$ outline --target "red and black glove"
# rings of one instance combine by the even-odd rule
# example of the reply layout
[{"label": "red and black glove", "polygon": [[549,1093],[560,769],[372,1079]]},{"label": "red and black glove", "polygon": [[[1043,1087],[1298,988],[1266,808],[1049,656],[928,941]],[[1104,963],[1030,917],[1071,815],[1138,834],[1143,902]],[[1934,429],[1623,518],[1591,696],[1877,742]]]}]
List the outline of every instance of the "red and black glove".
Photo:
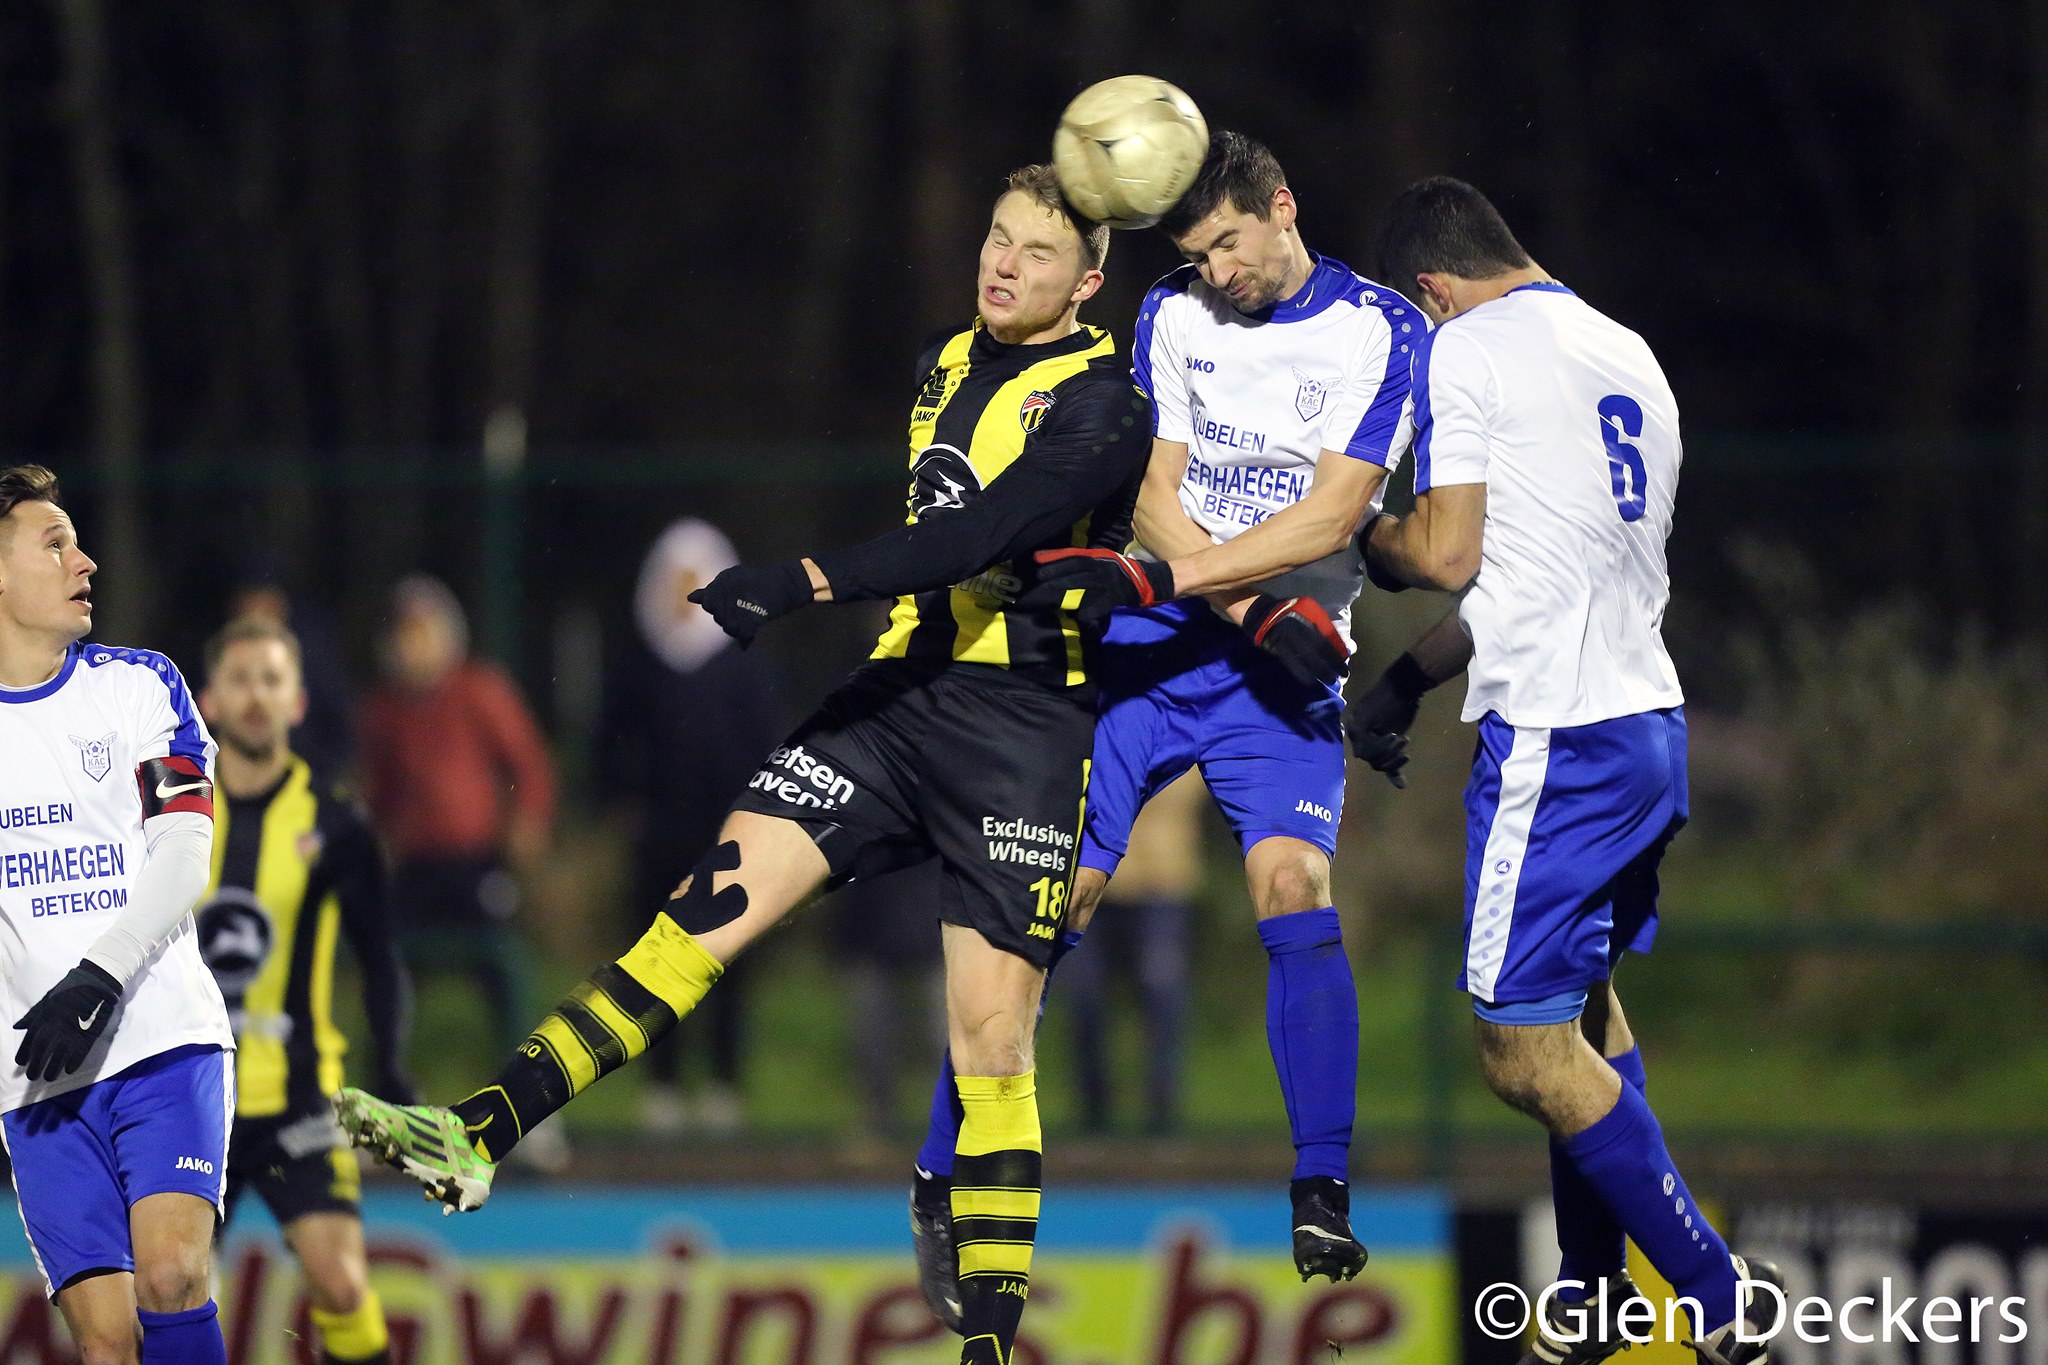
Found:
[{"label": "red and black glove", "polygon": [[1073,548],[1036,552],[1036,581],[1024,602],[1051,605],[1061,601],[1068,591],[1079,589],[1084,595],[1074,614],[1084,623],[1099,624],[1117,607],[1152,607],[1175,597],[1173,575],[1167,562],[1139,560],[1108,549]]},{"label": "red and black glove", "polygon": [[1312,686],[1334,686],[1348,671],[1349,650],[1325,610],[1311,597],[1278,598],[1263,594],[1254,598],[1248,607],[1242,624],[1257,645],[1277,657],[1295,677]]}]

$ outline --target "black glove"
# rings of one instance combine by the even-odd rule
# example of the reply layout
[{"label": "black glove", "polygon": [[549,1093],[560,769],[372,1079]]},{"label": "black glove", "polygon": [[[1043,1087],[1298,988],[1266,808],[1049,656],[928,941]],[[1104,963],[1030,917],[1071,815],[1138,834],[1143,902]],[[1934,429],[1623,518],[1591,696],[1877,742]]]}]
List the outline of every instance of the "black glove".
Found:
[{"label": "black glove", "polygon": [[765,623],[812,603],[815,594],[806,569],[799,560],[763,565],[738,565],[722,571],[708,584],[691,593],[688,600],[703,607],[729,636],[746,649]]},{"label": "black glove", "polygon": [[124,989],[109,973],[89,960],[83,960],[49,991],[13,1026],[26,1031],[15,1058],[32,1082],[51,1081],[75,1071],[108,1028]]},{"label": "black glove", "polygon": [[1402,770],[1407,762],[1408,732],[1418,715],[1421,696],[1437,685],[1410,654],[1405,653],[1392,663],[1368,692],[1345,708],[1344,727],[1356,756],[1377,771],[1382,772],[1396,788],[1406,788]]},{"label": "black glove", "polygon": [[1375,564],[1369,552],[1369,546],[1373,532],[1382,521],[1398,524],[1399,519],[1384,512],[1371,515],[1356,537],[1356,545],[1364,565],[1367,578],[1375,586],[1386,592],[1401,592],[1409,590],[1412,585],[1398,578]]},{"label": "black glove", "polygon": [[1257,645],[1277,657],[1295,677],[1312,686],[1331,686],[1348,672],[1349,649],[1324,609],[1311,597],[1278,598],[1263,594],[1254,598],[1248,607],[1242,624]]},{"label": "black glove", "polygon": [[1083,623],[1098,624],[1116,607],[1150,607],[1175,597],[1172,571],[1165,561],[1142,561],[1112,550],[1071,548],[1037,552],[1034,557],[1036,572],[1032,587],[1020,600],[1020,605],[1056,605],[1070,590],[1081,589],[1085,595],[1073,614]]}]

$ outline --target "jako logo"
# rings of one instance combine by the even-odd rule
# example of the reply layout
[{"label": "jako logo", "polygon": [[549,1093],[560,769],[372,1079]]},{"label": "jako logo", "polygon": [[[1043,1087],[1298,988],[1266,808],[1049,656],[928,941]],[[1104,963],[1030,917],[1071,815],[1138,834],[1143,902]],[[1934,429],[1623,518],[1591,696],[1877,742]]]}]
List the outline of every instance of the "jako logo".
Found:
[{"label": "jako logo", "polygon": [[1185,366],[1190,371],[1205,373],[1215,373],[1215,362],[1191,357],[1185,357]]},{"label": "jako logo", "polygon": [[214,1174],[214,1163],[199,1158],[187,1156],[182,1156],[177,1159],[175,1169],[182,1170],[193,1170],[209,1175]]},{"label": "jako logo", "polygon": [[1334,818],[1331,811],[1307,800],[1303,799],[1298,802],[1295,813],[1303,813],[1312,815],[1324,821],[1330,821]]}]

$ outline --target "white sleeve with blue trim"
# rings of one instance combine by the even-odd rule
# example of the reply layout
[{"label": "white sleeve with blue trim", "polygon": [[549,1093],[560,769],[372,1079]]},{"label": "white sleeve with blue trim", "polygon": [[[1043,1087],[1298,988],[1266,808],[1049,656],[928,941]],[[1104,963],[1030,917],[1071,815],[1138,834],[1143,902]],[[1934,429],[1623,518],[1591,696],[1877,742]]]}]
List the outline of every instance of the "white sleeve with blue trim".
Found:
[{"label": "white sleeve with blue trim", "polygon": [[1442,328],[1427,335],[1419,351],[1414,376],[1415,437],[1415,491],[1419,495],[1439,486],[1484,483],[1487,477],[1489,416],[1495,391],[1491,369],[1483,349],[1452,328]]},{"label": "white sleeve with blue trim", "polygon": [[178,668],[169,658],[151,651],[135,650],[129,656],[131,663],[152,676],[142,682],[139,692],[138,743],[134,756],[138,764],[151,759],[172,756],[188,758],[202,766],[209,776],[213,775],[216,744],[198,712],[192,696]]},{"label": "white sleeve with blue trim", "polygon": [[1152,402],[1154,437],[1181,443],[1191,443],[1193,432],[1182,347],[1173,318],[1177,300],[1186,298],[1182,289],[1163,283],[1154,286],[1143,301],[1134,333],[1133,356],[1133,381]]},{"label": "white sleeve with blue trim", "polygon": [[[1411,347],[1382,310],[1363,308],[1361,340],[1343,378],[1341,397],[1324,419],[1322,449],[1340,452],[1393,470],[1412,433],[1410,394]],[[1411,308],[1403,310],[1408,316],[1421,321]]]}]

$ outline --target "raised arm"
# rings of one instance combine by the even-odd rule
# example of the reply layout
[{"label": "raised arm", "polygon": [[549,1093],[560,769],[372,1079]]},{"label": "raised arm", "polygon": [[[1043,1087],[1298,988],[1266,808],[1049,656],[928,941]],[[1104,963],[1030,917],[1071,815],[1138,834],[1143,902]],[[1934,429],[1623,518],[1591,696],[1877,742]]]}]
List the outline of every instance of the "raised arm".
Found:
[{"label": "raised arm", "polygon": [[1019,458],[961,507],[930,510],[915,521],[855,547],[782,563],[729,569],[692,595],[741,645],[747,645],[766,622],[813,602],[870,600],[919,593],[949,586],[1045,544],[1127,484],[1141,455],[1136,434],[1144,429],[1145,399],[1120,385],[1094,385],[1063,397],[1046,429],[1034,435]]}]

